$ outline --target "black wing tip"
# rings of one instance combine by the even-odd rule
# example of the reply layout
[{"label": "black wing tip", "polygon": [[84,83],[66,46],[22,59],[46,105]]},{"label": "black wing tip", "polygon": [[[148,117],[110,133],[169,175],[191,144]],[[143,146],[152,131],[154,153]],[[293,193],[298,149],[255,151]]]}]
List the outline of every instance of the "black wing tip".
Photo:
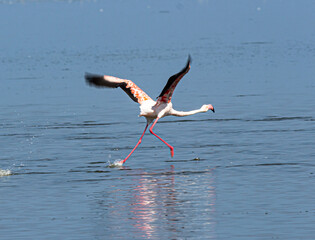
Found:
[{"label": "black wing tip", "polygon": [[103,78],[103,76],[98,74],[88,73],[90,72],[85,72],[85,76],[84,74],[86,80],[94,78]]},{"label": "black wing tip", "polygon": [[190,69],[191,60],[191,56],[192,55],[188,54],[188,58],[187,63],[183,69],[178,73],[170,77],[167,83],[161,93],[158,97],[160,97],[164,95],[165,93],[175,81],[179,78],[179,81]]},{"label": "black wing tip", "polygon": [[189,71],[192,60],[191,56],[192,55],[188,54],[188,58],[186,66],[183,68],[182,72],[186,72],[187,73]]},{"label": "black wing tip", "polygon": [[187,63],[183,70],[184,71],[188,71],[190,67],[192,60],[191,56],[192,55],[188,54],[188,58]]},{"label": "black wing tip", "polygon": [[192,55],[188,54],[188,62],[191,62],[192,60],[191,56]]},{"label": "black wing tip", "polygon": [[86,72],[84,78],[85,76],[85,80],[86,82],[89,86],[100,87],[104,87],[100,85],[100,81],[102,81],[104,77],[102,75],[90,73]]},{"label": "black wing tip", "polygon": [[190,65],[192,61],[191,55],[189,53],[188,56],[187,65]]}]

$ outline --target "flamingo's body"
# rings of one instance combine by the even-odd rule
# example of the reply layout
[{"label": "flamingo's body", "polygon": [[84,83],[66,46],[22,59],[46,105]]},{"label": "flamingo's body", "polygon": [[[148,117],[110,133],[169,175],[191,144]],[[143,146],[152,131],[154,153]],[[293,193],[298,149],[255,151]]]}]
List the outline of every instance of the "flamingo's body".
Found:
[{"label": "flamingo's body", "polygon": [[210,104],[204,105],[199,109],[186,112],[174,110],[172,106],[171,99],[176,86],[183,76],[189,71],[191,59],[189,55],[187,63],[184,69],[178,73],[170,77],[166,85],[159,96],[157,101],[152,100],[149,96],[130,80],[121,79],[116,77],[104,75],[86,74],[85,78],[88,84],[98,87],[102,87],[115,88],[120,87],[128,94],[131,99],[140,104],[140,116],[144,116],[146,118],[147,122],[146,126],[138,142],[134,148],[126,158],[119,163],[122,164],[126,161],[138,146],[141,142],[144,135],[149,125],[153,122],[152,126],[150,128],[150,133],[154,135],[169,147],[171,152],[172,158],[174,154],[174,148],[161,138],[153,132],[153,128],[159,119],[169,115],[176,116],[186,116],[191,115],[202,112],[206,112],[211,109],[214,113],[214,107]]}]

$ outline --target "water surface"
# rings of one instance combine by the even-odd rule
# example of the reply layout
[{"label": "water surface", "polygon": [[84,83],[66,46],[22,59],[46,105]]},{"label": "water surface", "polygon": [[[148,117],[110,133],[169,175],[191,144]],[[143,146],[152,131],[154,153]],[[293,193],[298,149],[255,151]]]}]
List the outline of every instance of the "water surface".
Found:
[{"label": "water surface", "polygon": [[[0,85],[0,111],[0,202],[1,206],[0,235],[3,239],[242,239],[313,239],[315,218],[314,205],[315,113],[314,109],[315,41],[313,2],[287,1],[243,1],[236,3],[221,1],[176,1],[172,2],[134,1],[0,1]],[[159,121],[154,131],[175,147],[175,156],[171,159],[168,147],[147,132],[142,143],[123,167],[110,168],[110,163],[125,158],[135,145],[145,126],[145,119],[138,118],[139,107],[118,89],[97,89],[88,87],[84,81],[84,71],[113,75],[133,80],[153,98],[159,95],[169,77],[185,65],[189,53],[193,57],[192,68],[177,87],[172,100],[175,110],[189,110],[199,108],[202,104],[213,103],[217,112],[195,115],[184,118],[168,117]]]}]

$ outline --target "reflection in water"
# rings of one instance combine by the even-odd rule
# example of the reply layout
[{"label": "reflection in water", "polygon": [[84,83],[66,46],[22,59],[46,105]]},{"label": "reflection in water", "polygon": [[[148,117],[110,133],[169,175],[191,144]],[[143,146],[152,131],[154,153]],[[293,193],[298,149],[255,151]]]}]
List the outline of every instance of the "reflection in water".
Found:
[{"label": "reflection in water", "polygon": [[[162,217],[165,217],[171,225],[172,218],[175,214],[176,209],[174,209],[175,204],[176,200],[176,193],[174,183],[174,167],[172,166],[170,172],[164,173],[165,178],[156,178],[151,175],[144,172],[139,180],[139,184],[134,188],[134,194],[133,203],[131,203],[132,208],[131,211],[134,216],[135,224],[134,222],[133,226],[138,229],[143,233],[142,237],[151,238],[155,234],[157,226],[156,222]],[[174,229],[169,229],[170,231],[174,231]],[[164,198],[168,200],[166,202]]]},{"label": "reflection in water", "polygon": [[156,210],[154,209],[156,204],[155,201],[157,194],[152,187],[156,187],[156,184],[152,183],[149,179],[144,178],[140,180],[140,184],[136,187],[134,197],[135,202],[131,204],[133,209],[131,211],[134,216],[133,218],[135,222],[133,226],[140,230],[144,233],[143,237],[147,237],[150,238],[155,231],[154,222],[158,219]]},{"label": "reflection in water", "polygon": [[[108,192],[103,195],[104,199],[99,202],[102,206],[100,215],[104,216],[106,223],[103,227],[117,225],[117,229],[121,230],[118,226],[124,226],[124,230],[131,233],[133,238],[156,239],[171,239],[173,238],[195,236],[200,230],[210,238],[214,237],[214,231],[215,191],[212,173],[212,169],[201,172],[176,172],[173,166],[168,170],[158,171],[151,173],[140,170],[132,170],[124,171],[127,173],[123,181],[129,181],[127,190],[125,184],[114,186],[115,190],[111,188],[110,195]],[[117,237],[122,233],[118,231],[114,234],[113,227],[109,232]],[[113,200],[120,198],[117,205]],[[103,236],[108,234],[102,233]]]},{"label": "reflection in water", "polygon": [[[96,224],[94,234],[98,237],[130,239],[167,239],[192,238],[200,234],[209,238],[215,238],[215,202],[216,198],[215,185],[213,174],[213,169],[207,169],[203,171],[176,171],[173,165],[168,169],[156,170],[151,172],[141,169],[132,170],[130,169],[122,169],[119,173],[119,177],[112,179],[111,183],[116,182],[112,185],[102,186],[102,190],[95,196],[98,204],[93,206],[97,206],[96,211],[96,217],[92,220]],[[114,170],[111,175],[115,174]]]}]

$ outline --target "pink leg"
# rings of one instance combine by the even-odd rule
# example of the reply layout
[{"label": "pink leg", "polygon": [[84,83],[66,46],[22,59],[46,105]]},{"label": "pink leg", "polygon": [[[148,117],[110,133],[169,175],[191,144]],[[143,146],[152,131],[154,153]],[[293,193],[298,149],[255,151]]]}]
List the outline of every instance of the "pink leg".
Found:
[{"label": "pink leg", "polygon": [[124,164],[126,161],[131,155],[135,150],[141,142],[144,135],[148,126],[148,124],[147,124],[139,140],[136,145],[133,149],[125,159],[119,162],[120,164]]},{"label": "pink leg", "polygon": [[153,129],[153,128],[157,122],[159,118],[156,118],[156,119],[152,125],[149,130],[151,134],[152,134],[158,138],[159,139],[170,148],[171,153],[171,157],[175,156],[174,155],[174,148],[160,137],[154,133],[152,129]]}]

